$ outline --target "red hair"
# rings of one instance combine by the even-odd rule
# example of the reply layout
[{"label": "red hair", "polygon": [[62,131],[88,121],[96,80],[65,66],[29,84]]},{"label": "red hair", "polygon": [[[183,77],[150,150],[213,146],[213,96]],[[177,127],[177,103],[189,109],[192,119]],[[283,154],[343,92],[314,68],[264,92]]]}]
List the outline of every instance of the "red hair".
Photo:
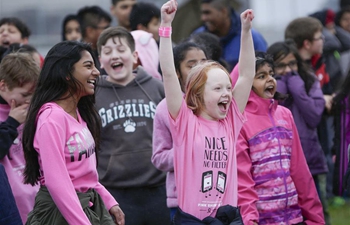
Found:
[{"label": "red hair", "polygon": [[207,81],[207,75],[208,71],[214,68],[218,68],[223,70],[227,75],[232,83],[230,76],[226,69],[219,63],[214,61],[209,60],[198,64],[190,70],[187,80],[186,87],[186,91],[185,100],[188,107],[192,110],[195,115],[199,115],[200,112],[205,108],[204,99],[204,95],[205,85]]}]

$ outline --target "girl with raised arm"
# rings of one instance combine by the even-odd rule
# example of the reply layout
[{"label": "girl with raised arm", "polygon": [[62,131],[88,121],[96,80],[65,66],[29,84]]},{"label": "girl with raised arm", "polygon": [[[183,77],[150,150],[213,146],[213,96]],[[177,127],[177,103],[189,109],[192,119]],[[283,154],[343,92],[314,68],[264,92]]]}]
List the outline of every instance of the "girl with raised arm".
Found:
[{"label": "girl with raised arm", "polygon": [[[233,91],[229,74],[219,63],[210,61],[199,64],[191,69],[187,81],[184,99],[174,65],[171,37],[171,25],[177,9],[177,4],[176,0],[170,0],[161,7],[161,25],[159,29],[160,39],[160,64],[162,70],[171,131],[174,143],[174,164],[175,178],[178,195],[178,203],[179,207],[174,218],[174,224],[202,224],[209,221],[216,220],[222,223],[220,214],[235,215],[237,211],[237,168],[235,144],[245,118],[242,114],[247,103],[255,72],[255,61],[251,29],[251,22],[254,16],[252,10],[246,10],[241,15],[242,30],[240,60],[240,75]],[[225,218],[229,221],[234,221],[235,218]],[[239,214],[236,219],[240,220]]]}]

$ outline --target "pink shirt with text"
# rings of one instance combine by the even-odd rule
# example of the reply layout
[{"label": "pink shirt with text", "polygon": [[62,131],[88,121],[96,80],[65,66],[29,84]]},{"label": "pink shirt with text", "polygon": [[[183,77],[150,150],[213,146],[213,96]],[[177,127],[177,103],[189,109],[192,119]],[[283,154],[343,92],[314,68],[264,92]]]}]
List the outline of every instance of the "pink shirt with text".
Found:
[{"label": "pink shirt with text", "polygon": [[107,209],[108,210],[117,203],[107,190],[98,182],[98,175],[96,167],[95,143],[85,121],[84,122],[77,111],[78,121],[67,113],[58,105],[54,103],[46,103],[41,108],[37,120],[37,127],[34,140],[34,147],[37,151],[39,155],[39,161],[41,173],[40,184],[47,187],[53,200],[64,217],[69,224],[91,224],[83,211],[81,204],[77,196],[76,192],[85,192],[90,189],[95,189],[100,195]]},{"label": "pink shirt with text", "polygon": [[238,109],[235,101],[233,99],[226,118],[219,121],[211,121],[197,116],[189,109],[184,100],[178,116],[175,121],[169,115],[170,121],[170,126],[174,142],[174,162],[176,186],[178,191],[178,200],[179,206],[183,211],[196,217],[202,219],[208,216],[215,217],[216,212],[219,207],[228,204],[233,206],[237,206],[237,182],[236,141],[245,119]]}]

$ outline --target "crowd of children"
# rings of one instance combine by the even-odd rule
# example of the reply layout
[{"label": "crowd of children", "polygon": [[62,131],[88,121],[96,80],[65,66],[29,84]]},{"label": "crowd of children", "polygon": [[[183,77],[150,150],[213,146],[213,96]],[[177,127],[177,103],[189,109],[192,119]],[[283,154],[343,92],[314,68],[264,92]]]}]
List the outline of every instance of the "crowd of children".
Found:
[{"label": "crowd of children", "polygon": [[[350,71],[350,28],[349,24],[350,8],[343,8],[337,13],[326,10],[292,20],[285,29],[285,39],[268,46],[260,33],[252,28],[255,19],[253,10],[248,9],[237,15],[227,0],[201,0],[202,26],[178,44],[172,41],[172,26],[178,7],[177,0],[167,0],[160,9],[152,3],[133,0],[113,0],[110,13],[97,6],[87,6],[63,18],[62,26],[62,41],[53,46],[44,57],[29,42],[31,32],[25,23],[16,17],[0,18],[0,191],[0,225],[39,224],[114,224],[123,225],[210,224],[221,225],[290,224],[294,225],[313,224],[331,224],[327,199],[334,196],[349,198],[350,182],[349,150],[350,146]],[[119,26],[111,27],[112,15],[116,17]]]}]

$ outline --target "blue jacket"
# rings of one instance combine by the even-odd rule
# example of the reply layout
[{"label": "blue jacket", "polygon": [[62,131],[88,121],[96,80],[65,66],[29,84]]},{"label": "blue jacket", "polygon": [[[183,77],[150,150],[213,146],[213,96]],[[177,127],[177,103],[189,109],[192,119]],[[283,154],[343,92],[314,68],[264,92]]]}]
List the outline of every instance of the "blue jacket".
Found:
[{"label": "blue jacket", "polygon": [[[241,23],[239,15],[238,16],[232,8],[231,13],[231,25],[230,30],[227,36],[219,38],[223,52],[222,53],[222,58],[230,65],[230,69],[233,69],[236,64],[237,64],[239,56],[240,47],[241,27]],[[261,34],[257,30],[252,29],[252,34],[255,51],[263,51],[265,52],[267,48],[267,44],[265,40]],[[193,33],[209,32],[205,25],[196,29]]]},{"label": "blue jacket", "polygon": [[304,82],[297,72],[293,72],[285,75],[276,77],[277,81],[277,91],[283,94],[287,94],[290,96],[280,104],[290,109],[293,115],[298,131],[302,146],[311,174],[314,175],[325,173],[328,171],[324,153],[321,146],[318,138],[317,127],[321,119],[325,106],[325,102],[319,82],[318,83],[317,79],[307,94]]}]

